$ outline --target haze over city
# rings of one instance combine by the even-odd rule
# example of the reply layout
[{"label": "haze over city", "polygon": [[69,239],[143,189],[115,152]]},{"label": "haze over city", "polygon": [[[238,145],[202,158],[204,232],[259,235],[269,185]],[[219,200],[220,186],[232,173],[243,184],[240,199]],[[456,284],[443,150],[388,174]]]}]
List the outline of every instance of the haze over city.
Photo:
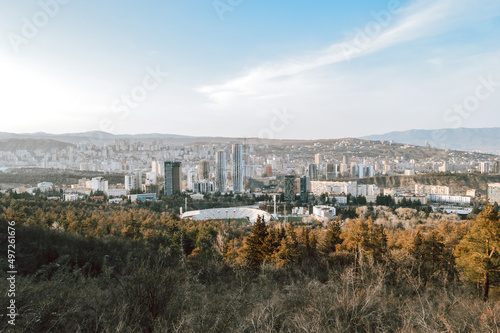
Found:
[{"label": "haze over city", "polygon": [[399,130],[500,126],[498,111],[500,104],[500,4],[497,0],[333,1],[319,1],[305,5],[302,1],[272,2],[260,0],[251,1],[151,2],[138,4],[133,1],[47,1],[0,2],[3,17],[0,23],[0,82],[2,118],[0,131],[17,133],[36,132],[62,133],[101,130],[113,133],[164,133],[197,136],[264,137],[309,139],[355,137]]}]

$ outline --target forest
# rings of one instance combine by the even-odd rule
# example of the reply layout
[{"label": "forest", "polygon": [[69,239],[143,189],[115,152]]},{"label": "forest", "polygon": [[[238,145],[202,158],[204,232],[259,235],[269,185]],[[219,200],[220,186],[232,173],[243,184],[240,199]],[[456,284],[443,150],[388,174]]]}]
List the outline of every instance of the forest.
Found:
[{"label": "forest", "polygon": [[[15,221],[16,259],[16,326],[9,325],[7,316],[1,315],[0,324],[2,331],[19,332],[378,332],[443,332],[498,331],[500,311],[497,286],[500,281],[500,219],[497,207],[486,206],[468,219],[409,207],[363,206],[351,209],[349,218],[340,217],[328,224],[309,224],[257,221],[254,225],[240,221],[192,221],[180,219],[178,215],[144,204],[115,205],[88,201],[64,202],[49,200],[42,195],[7,195],[0,195],[1,289],[8,290],[7,272],[9,263],[7,253],[9,222]],[[7,308],[9,298],[2,292],[2,308]]]}]

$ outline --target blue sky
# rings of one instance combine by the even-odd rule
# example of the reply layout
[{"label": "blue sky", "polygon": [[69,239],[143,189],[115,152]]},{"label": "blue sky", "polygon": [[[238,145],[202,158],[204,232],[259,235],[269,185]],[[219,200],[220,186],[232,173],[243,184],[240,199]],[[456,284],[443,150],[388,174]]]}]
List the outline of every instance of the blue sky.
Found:
[{"label": "blue sky", "polygon": [[482,127],[500,126],[500,4],[498,0],[310,1],[230,0],[166,1],[88,1],[63,0],[17,1],[0,0],[0,108],[2,112],[0,131],[61,133],[103,130],[115,133],[164,133],[213,136],[299,138],[305,139],[350,137],[417,128]]}]

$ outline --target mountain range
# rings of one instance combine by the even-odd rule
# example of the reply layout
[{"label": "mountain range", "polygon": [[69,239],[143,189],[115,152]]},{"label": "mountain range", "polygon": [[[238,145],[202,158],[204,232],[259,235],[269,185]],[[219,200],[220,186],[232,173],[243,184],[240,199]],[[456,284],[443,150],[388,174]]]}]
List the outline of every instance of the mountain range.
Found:
[{"label": "mountain range", "polygon": [[391,141],[413,145],[424,146],[428,143],[432,147],[442,149],[446,149],[466,151],[476,151],[495,154],[500,154],[500,128],[457,128],[455,129],[419,130],[413,130],[393,132],[377,135],[371,135],[362,137],[359,139],[372,140]]},{"label": "mountain range", "polygon": [[[467,128],[424,130],[413,130],[392,132],[384,134],[371,135],[358,138],[365,140],[391,141],[403,144],[409,144],[419,146],[424,146],[428,143],[432,148],[466,151],[473,151],[496,154],[500,154],[500,128]],[[42,132],[18,134],[14,133],[0,132],[1,145],[6,145],[6,140],[15,139],[48,140],[54,140],[72,144],[84,142],[90,139],[98,139],[102,142],[112,142],[117,139],[139,140],[148,141],[166,139],[181,143],[195,143],[201,140],[207,142],[225,142],[232,138],[214,137],[199,137],[170,134],[161,134],[157,133],[145,134],[115,134],[99,131],[89,131],[91,132],[56,134],[51,134]],[[290,140],[293,141],[310,141],[308,140]],[[257,139],[251,138],[249,143]]]},{"label": "mountain range", "polygon": [[169,139],[190,138],[189,136],[185,136],[172,134],[160,134],[156,133],[146,134],[114,134],[101,131],[88,131],[90,132],[57,134],[53,134],[41,132],[31,133],[22,133],[18,134],[16,133],[0,132],[0,140],[15,139],[47,139],[74,144],[75,143],[84,142],[91,138],[102,140],[106,142],[111,142],[116,139],[148,140],[163,139]]}]

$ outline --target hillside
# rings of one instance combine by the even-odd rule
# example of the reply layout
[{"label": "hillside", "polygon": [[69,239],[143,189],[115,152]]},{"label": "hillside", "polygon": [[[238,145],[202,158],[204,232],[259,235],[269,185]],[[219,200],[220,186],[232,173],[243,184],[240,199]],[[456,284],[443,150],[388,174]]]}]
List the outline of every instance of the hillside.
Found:
[{"label": "hillside", "polygon": [[26,150],[32,152],[36,150],[41,150],[47,152],[54,148],[59,149],[66,149],[70,147],[77,147],[73,144],[49,139],[28,139],[24,138],[22,139],[8,139],[0,141],[0,151],[7,151]]},{"label": "hillside", "polygon": [[99,131],[88,131],[90,132],[75,133],[53,134],[41,132],[33,133],[24,133],[20,134],[14,133],[0,132],[0,139],[16,139],[47,140],[45,139],[55,140],[68,143],[76,143],[85,142],[91,140],[100,140],[104,142],[112,142],[116,139],[144,140],[159,139],[170,139],[189,138],[184,136],[172,134],[160,134],[156,133],[148,134],[115,134]]},{"label": "hillside", "polygon": [[365,184],[375,184],[381,188],[394,188],[404,190],[409,190],[414,191],[414,184],[435,185],[450,186],[457,192],[464,192],[469,189],[474,189],[479,190],[481,194],[485,195],[487,192],[488,183],[493,183],[500,182],[500,175],[465,174],[438,173],[434,174],[428,174],[409,176],[390,176],[367,178],[358,180],[358,183]]},{"label": "hillside", "polygon": [[[85,178],[91,179],[93,177],[104,177],[108,180],[110,184],[124,183],[124,178],[123,174],[107,174],[100,172],[96,172],[72,170],[51,169],[33,168],[24,168],[22,169],[10,169],[5,172],[0,172],[0,188],[10,188],[22,185],[27,186],[33,186],[38,183],[44,181],[52,182],[56,185],[68,185],[77,183],[78,179]],[[17,186],[7,186],[10,184],[14,184]]]},{"label": "hillside", "polygon": [[362,137],[362,139],[373,140],[384,140],[416,145],[424,146],[428,141],[432,147],[444,149],[448,149],[472,151],[479,151],[497,154],[500,154],[500,128],[458,128],[456,129],[422,130],[414,130],[394,132],[378,135],[373,135]]}]

